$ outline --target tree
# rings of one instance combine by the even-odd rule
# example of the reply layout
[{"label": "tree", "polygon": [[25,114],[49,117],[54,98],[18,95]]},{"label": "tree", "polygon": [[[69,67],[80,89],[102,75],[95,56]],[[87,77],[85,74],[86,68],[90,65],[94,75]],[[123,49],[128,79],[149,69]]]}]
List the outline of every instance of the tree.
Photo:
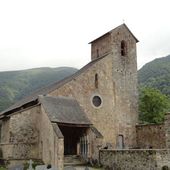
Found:
[{"label": "tree", "polygon": [[170,100],[166,95],[162,94],[159,90],[151,88],[144,88],[142,89],[141,89],[139,97],[139,118],[142,122],[153,123],[162,123],[164,120],[165,113],[170,109]]}]

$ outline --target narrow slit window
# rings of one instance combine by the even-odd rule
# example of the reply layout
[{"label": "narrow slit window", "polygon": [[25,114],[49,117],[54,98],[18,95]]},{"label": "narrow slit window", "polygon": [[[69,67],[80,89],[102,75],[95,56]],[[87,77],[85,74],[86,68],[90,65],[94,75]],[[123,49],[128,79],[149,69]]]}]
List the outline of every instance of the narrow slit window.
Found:
[{"label": "narrow slit window", "polygon": [[125,40],[121,41],[121,55],[123,56],[127,55],[127,45],[125,41],[123,41]]},{"label": "narrow slit window", "polygon": [[99,50],[97,48],[97,59],[99,56]]},{"label": "narrow slit window", "polygon": [[2,141],[2,137],[1,139],[2,133],[2,124],[0,124],[0,144]]},{"label": "narrow slit window", "polygon": [[98,74],[95,74],[95,88],[98,88]]}]

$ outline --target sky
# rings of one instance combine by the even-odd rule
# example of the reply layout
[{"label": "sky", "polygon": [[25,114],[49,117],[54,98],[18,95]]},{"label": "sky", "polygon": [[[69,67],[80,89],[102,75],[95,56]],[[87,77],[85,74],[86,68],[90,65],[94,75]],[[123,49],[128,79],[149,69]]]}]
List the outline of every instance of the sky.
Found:
[{"label": "sky", "polygon": [[125,23],[140,42],[137,45],[138,69],[139,69],[146,63],[159,57],[163,57],[170,54],[170,31],[169,12],[170,0],[14,0],[0,0],[0,71],[19,70],[40,67],[55,67],[66,66],[80,68],[89,62],[90,62],[90,47],[89,42],[123,23]]}]

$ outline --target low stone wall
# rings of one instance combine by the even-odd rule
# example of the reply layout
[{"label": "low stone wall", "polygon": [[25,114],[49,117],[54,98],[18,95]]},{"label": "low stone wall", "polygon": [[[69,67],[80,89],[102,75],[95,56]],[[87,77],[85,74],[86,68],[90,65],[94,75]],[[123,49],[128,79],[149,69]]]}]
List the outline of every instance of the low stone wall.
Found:
[{"label": "low stone wall", "polygon": [[136,150],[100,150],[99,157],[100,155],[100,163],[103,165],[104,169],[126,170],[162,170],[163,166],[168,166],[170,169],[170,150],[138,150],[134,149]]},{"label": "low stone wall", "polygon": [[165,126],[166,140],[166,146],[169,150],[170,148],[170,112],[168,112],[165,117]]},{"label": "low stone wall", "polygon": [[27,160],[32,159],[39,159],[38,154],[36,153],[38,153],[37,149],[38,149],[36,144],[26,143],[19,143],[13,144],[9,143],[7,144],[0,144],[0,148],[2,151],[3,157],[1,158],[8,160],[14,160],[12,159],[16,160],[16,159],[18,160],[29,159]]},{"label": "low stone wall", "polygon": [[166,148],[166,144],[165,129],[164,124],[148,124],[146,125],[137,125],[136,128],[137,142],[137,146],[142,149],[164,149]]},{"label": "low stone wall", "polygon": [[30,159],[37,162],[42,162],[39,158],[37,152],[38,154],[38,149],[36,144],[26,143],[18,143],[14,144],[8,143],[8,144],[6,143],[2,144],[1,142],[0,147],[0,165],[2,165],[3,164],[9,168],[13,166],[22,164],[27,163],[28,163]]}]

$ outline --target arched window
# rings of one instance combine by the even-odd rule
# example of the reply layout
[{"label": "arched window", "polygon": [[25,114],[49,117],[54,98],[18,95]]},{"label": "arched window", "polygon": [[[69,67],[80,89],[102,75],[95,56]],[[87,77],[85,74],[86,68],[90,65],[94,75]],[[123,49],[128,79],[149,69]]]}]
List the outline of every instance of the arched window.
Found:
[{"label": "arched window", "polygon": [[123,56],[127,55],[127,45],[125,41],[123,39],[121,42],[121,55]]},{"label": "arched window", "polygon": [[98,88],[98,74],[95,74],[95,88]]}]

